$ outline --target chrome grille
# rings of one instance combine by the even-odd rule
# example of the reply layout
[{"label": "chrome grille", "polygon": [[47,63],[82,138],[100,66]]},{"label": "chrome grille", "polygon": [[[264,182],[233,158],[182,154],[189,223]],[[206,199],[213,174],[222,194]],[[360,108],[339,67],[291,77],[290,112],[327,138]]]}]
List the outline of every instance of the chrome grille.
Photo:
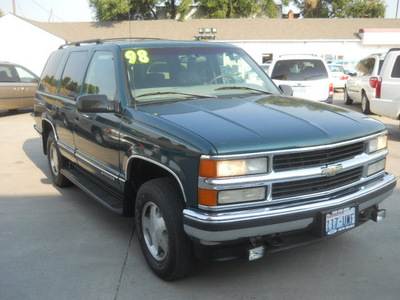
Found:
[{"label": "chrome grille", "polygon": [[289,154],[275,155],[273,158],[273,169],[276,171],[281,171],[302,168],[306,167],[321,166],[328,164],[336,163],[345,160],[350,159],[354,157],[363,153],[364,149],[364,143],[362,142],[353,144],[347,145],[330,149],[318,150],[314,151],[293,153]]},{"label": "chrome grille", "polygon": [[274,183],[272,186],[272,200],[312,194],[326,191],[341,187],[352,183],[356,182],[361,179],[363,169],[364,168],[360,167],[355,169],[350,170],[339,173],[334,176],[330,177],[322,177],[309,179],[278,183]]}]

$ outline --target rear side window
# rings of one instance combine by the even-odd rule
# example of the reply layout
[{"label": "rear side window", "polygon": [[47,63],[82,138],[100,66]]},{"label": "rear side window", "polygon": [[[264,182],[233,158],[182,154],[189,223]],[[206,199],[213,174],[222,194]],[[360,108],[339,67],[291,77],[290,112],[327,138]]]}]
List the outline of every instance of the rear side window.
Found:
[{"label": "rear side window", "polygon": [[275,65],[271,75],[272,79],[283,80],[294,80],[301,81],[312,80],[316,80],[328,78],[328,74],[324,64],[321,60],[315,59],[295,59],[291,60],[283,60],[277,61]]},{"label": "rear side window", "polygon": [[53,52],[49,58],[43,71],[39,88],[41,90],[51,94],[57,94],[58,91],[61,69],[60,67],[62,62],[61,60],[63,56],[64,52],[63,50],[58,50],[60,51]]},{"label": "rear side window", "polygon": [[371,75],[373,71],[375,63],[375,59],[373,58],[362,59],[357,65],[356,68],[360,76],[361,75]]},{"label": "rear side window", "polygon": [[106,51],[96,51],[92,58],[87,72],[83,89],[83,94],[99,94],[106,95],[109,100],[116,100],[116,86],[115,69],[113,56],[112,52]]},{"label": "rear side window", "polygon": [[19,82],[19,78],[14,66],[8,65],[0,65],[0,82]]},{"label": "rear side window", "polygon": [[74,99],[78,96],[86,59],[87,53],[86,51],[79,51],[75,52],[71,52],[69,56],[62,76],[59,94],[67,96],[70,98]]},{"label": "rear side window", "polygon": [[392,78],[400,78],[400,56],[397,56],[391,75]]}]

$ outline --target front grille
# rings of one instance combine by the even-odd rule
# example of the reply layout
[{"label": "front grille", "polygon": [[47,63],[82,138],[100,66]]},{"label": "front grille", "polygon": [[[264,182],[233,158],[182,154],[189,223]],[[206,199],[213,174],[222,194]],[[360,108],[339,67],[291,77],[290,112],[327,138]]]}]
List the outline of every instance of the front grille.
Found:
[{"label": "front grille", "polygon": [[302,168],[306,167],[321,166],[328,164],[336,163],[345,160],[350,159],[354,157],[363,153],[364,149],[364,145],[363,141],[358,143],[352,144],[330,149],[319,150],[315,151],[293,153],[289,154],[275,155],[273,158],[273,169],[276,171],[281,171]]},{"label": "front grille", "polygon": [[350,170],[339,173],[334,176],[330,177],[322,177],[309,179],[278,183],[274,183],[272,186],[272,200],[280,199],[311,194],[321,192],[327,191],[347,185],[356,182],[361,179],[363,169],[364,168],[360,167],[355,169]]}]

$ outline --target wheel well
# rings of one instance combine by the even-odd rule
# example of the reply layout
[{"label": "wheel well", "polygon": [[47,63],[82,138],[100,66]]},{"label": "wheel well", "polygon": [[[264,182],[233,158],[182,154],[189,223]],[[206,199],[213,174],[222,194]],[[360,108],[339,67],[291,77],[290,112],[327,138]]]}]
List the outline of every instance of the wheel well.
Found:
[{"label": "wheel well", "polygon": [[184,196],[183,198],[182,190],[176,178],[170,172],[163,168],[151,162],[138,158],[132,160],[128,167],[128,176],[126,179],[123,214],[125,216],[133,216],[136,197],[138,191],[141,186],[146,182],[153,179],[166,177],[171,178],[176,185],[177,189],[181,192],[182,196],[182,204],[185,208]]}]

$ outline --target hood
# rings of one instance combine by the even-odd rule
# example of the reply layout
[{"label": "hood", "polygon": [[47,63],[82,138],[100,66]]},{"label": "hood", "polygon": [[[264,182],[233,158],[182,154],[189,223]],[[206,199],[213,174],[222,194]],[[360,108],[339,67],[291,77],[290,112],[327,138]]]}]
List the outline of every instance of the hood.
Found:
[{"label": "hood", "polygon": [[141,106],[140,110],[168,122],[185,129],[203,138],[213,145],[218,154],[227,154],[244,153],[285,149],[324,145],[353,139],[376,133],[385,129],[384,125],[377,120],[355,112],[335,106],[287,97],[282,97],[274,95],[261,96],[241,97],[195,100],[145,106]]}]

